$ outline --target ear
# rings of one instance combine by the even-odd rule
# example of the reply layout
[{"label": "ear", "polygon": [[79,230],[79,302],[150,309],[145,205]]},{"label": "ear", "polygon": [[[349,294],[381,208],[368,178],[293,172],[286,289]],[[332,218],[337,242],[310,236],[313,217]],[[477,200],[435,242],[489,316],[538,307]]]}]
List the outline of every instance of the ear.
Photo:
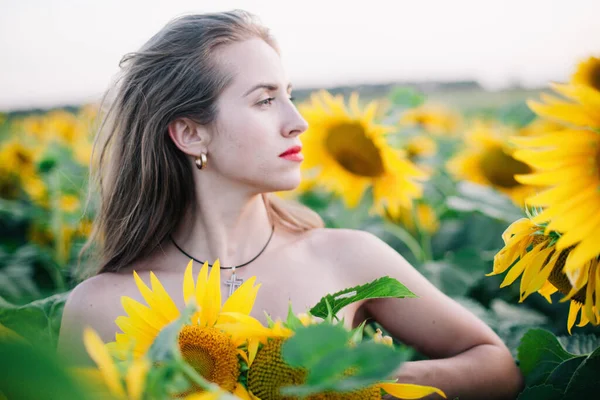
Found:
[{"label": "ear", "polygon": [[183,152],[188,155],[197,156],[201,153],[207,153],[208,145],[210,141],[210,133],[208,127],[204,125],[200,125],[188,118],[178,118],[170,123],[168,126],[169,135],[176,146]]}]

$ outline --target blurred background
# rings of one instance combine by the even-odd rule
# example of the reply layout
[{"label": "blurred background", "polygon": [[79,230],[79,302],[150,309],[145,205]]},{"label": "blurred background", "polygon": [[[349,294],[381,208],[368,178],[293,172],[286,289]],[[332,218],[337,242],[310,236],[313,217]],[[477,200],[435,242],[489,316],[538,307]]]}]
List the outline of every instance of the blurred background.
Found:
[{"label": "blurred background", "polygon": [[[599,347],[600,249],[588,244],[600,233],[600,223],[586,228],[579,240],[591,255],[577,281],[569,274],[566,288],[538,270],[529,269],[518,288],[518,273],[501,286],[509,267],[533,250],[534,241],[513,244],[503,232],[535,216],[544,204],[526,200],[547,188],[550,178],[525,182],[514,176],[546,170],[559,155],[551,154],[544,160],[527,153],[524,139],[546,135],[600,132],[600,4],[597,0],[413,1],[297,1],[62,1],[0,0],[0,324],[31,340],[55,346],[66,296],[79,281],[78,253],[92,229],[95,202],[85,209],[92,142],[98,122],[98,102],[117,72],[121,56],[135,50],[173,18],[184,14],[243,9],[256,14],[278,39],[300,112],[312,116],[308,123],[329,129],[310,130],[304,135],[305,179],[296,191],[278,194],[309,206],[321,215],[328,226],[368,230],[386,241],[440,289],[484,320],[504,339],[516,358],[521,337],[531,328],[547,328],[569,351],[584,355]],[[376,149],[367,163],[384,171],[378,175],[351,165],[320,140],[332,135],[340,118],[354,129],[339,137],[349,154],[364,154],[365,143]],[[581,168],[562,183],[574,182],[586,171],[600,171],[600,141],[591,135],[589,153],[574,148],[570,166],[581,160]],[[547,238],[551,247],[566,231],[547,232],[537,220],[529,237]],[[577,204],[600,214],[600,200]],[[568,83],[558,101],[551,82]],[[548,267],[564,278],[564,261]],[[373,139],[382,126],[387,126],[386,140]],[[338,115],[325,105],[340,104],[345,112]],[[404,348],[414,360],[424,357],[412,349]],[[575,291],[579,293],[570,301],[558,301]],[[560,159],[551,171],[560,175]],[[562,145],[570,149],[570,139],[562,139]],[[590,183],[600,185],[600,174]]]},{"label": "blurred background", "polygon": [[308,0],[300,2],[207,0],[201,1],[116,1],[36,0],[12,1],[2,0],[0,17],[0,53],[3,59],[0,77],[0,110],[9,111],[80,104],[96,100],[118,70],[118,62],[125,53],[136,50],[172,18],[185,13],[219,11],[240,7],[256,14],[274,33],[281,45],[284,61],[295,88],[307,88],[373,84],[382,85],[380,91],[396,83],[416,84],[428,92],[448,92],[509,91],[504,97],[520,95],[521,90],[539,89],[551,81],[565,81],[577,61],[597,50],[600,30],[597,20],[600,4],[593,0],[542,0],[487,2],[473,0],[441,1],[372,1],[365,3]]}]

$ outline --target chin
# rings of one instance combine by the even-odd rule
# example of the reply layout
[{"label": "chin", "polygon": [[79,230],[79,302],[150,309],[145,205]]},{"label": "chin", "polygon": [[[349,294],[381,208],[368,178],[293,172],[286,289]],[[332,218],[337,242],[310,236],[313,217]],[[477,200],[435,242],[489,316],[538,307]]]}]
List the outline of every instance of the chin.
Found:
[{"label": "chin", "polygon": [[273,180],[267,183],[268,188],[267,191],[272,192],[286,191],[290,191],[295,189],[299,186],[301,181],[301,177],[300,172],[296,174],[285,174],[288,176],[281,176],[281,179]]}]

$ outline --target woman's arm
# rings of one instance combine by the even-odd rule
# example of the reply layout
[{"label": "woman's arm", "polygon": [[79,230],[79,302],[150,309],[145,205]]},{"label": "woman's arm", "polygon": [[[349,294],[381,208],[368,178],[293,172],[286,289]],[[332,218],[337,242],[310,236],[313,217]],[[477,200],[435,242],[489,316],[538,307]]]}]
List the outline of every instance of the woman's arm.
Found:
[{"label": "woman's arm", "polygon": [[357,231],[345,231],[343,258],[347,261],[354,279],[364,283],[386,275],[397,279],[419,297],[408,299],[374,299],[364,303],[363,311],[378,322],[393,336],[402,342],[412,346],[432,360],[404,363],[395,374],[399,382],[434,386],[443,390],[450,400],[458,396],[460,400],[475,399],[514,399],[522,387],[522,376],[509,351],[499,337],[484,323],[469,311],[441,292],[427,280],[398,253],[383,241],[370,233]]}]

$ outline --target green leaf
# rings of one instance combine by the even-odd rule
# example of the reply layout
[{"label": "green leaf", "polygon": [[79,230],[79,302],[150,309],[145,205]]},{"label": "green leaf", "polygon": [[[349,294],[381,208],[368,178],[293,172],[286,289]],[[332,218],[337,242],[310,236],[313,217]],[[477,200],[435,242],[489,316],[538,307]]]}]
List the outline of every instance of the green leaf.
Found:
[{"label": "green leaf", "polygon": [[411,298],[418,297],[405,287],[405,286],[395,279],[386,276],[375,280],[369,283],[363,285],[357,286],[340,291],[333,294],[329,294],[322,298],[314,307],[310,309],[310,313],[315,316],[326,319],[327,315],[327,301],[331,306],[334,315],[346,306],[355,302],[366,299],[383,298]]},{"label": "green leaf", "polygon": [[352,343],[358,344],[358,343],[362,342],[363,337],[364,333],[364,328],[366,324],[367,320],[363,320],[363,322],[358,326],[352,330],[350,331],[351,337],[350,339]]},{"label": "green leaf", "polygon": [[294,331],[303,326],[302,323],[298,317],[293,313],[291,300],[289,303],[288,309],[288,313],[286,321],[286,326],[290,329]]},{"label": "green leaf", "polygon": [[574,373],[566,389],[564,398],[567,400],[573,400],[585,398],[596,398],[600,392],[600,346],[584,360]]},{"label": "green leaf", "polygon": [[360,343],[357,347],[353,349],[352,355],[354,359],[355,365],[359,366],[356,373],[340,382],[335,388],[347,391],[369,386],[379,381],[389,378],[390,374],[398,368],[404,360],[404,354],[398,352],[392,347],[370,341]]},{"label": "green leaf", "polygon": [[549,331],[542,329],[531,329],[524,335],[518,348],[518,358],[520,363],[520,367],[525,377],[528,386],[543,383],[557,366],[558,367],[562,362],[574,357],[574,355],[565,351],[555,336]]},{"label": "green leaf", "polygon": [[13,330],[32,343],[34,343],[44,346],[56,347],[64,305],[70,292],[61,293],[23,305],[19,306],[11,304],[0,298],[0,323]]},{"label": "green leaf", "polygon": [[306,369],[308,373],[304,385],[288,387],[281,391],[286,395],[305,396],[326,391],[350,391],[368,386],[385,379],[406,359],[406,353],[397,351],[392,347],[371,341],[361,342],[351,348],[349,344],[350,335],[341,324],[331,324],[323,323],[301,328],[282,345],[282,358],[289,366]]},{"label": "green leaf", "polygon": [[[283,358],[286,363],[293,367],[301,367],[309,369],[319,362],[320,359],[328,356],[328,355],[346,347],[349,339],[349,334],[343,326],[321,323],[299,328],[292,337],[285,341],[282,346],[281,353]],[[310,348],[310,352],[305,350]]]},{"label": "green leaf", "polygon": [[53,350],[32,346],[27,343],[0,341],[0,357],[3,367],[0,376],[0,396],[8,399],[31,400],[43,398],[48,399],[90,399],[85,390],[70,376],[69,372]]},{"label": "green leaf", "polygon": [[539,385],[537,386],[528,387],[518,396],[517,400],[561,400],[563,393],[549,385]]},{"label": "green leaf", "polygon": [[581,364],[587,357],[585,356],[579,356],[565,361],[555,368],[550,375],[546,380],[545,384],[552,385],[555,389],[559,390],[563,393],[565,392],[572,378],[574,373]]},{"label": "green leaf", "polygon": [[329,388],[342,378],[344,372],[354,365],[354,361],[348,356],[349,350],[347,347],[343,347],[329,353],[326,357],[322,357],[310,368],[306,378],[305,384],[308,386],[313,386],[317,388]]},{"label": "green leaf", "polygon": [[510,198],[494,189],[489,187],[465,181],[457,183],[458,196],[449,196],[446,201],[447,206],[453,210],[465,212],[472,212],[476,211],[495,219],[511,223],[519,218],[523,217],[523,212],[514,204]]}]

